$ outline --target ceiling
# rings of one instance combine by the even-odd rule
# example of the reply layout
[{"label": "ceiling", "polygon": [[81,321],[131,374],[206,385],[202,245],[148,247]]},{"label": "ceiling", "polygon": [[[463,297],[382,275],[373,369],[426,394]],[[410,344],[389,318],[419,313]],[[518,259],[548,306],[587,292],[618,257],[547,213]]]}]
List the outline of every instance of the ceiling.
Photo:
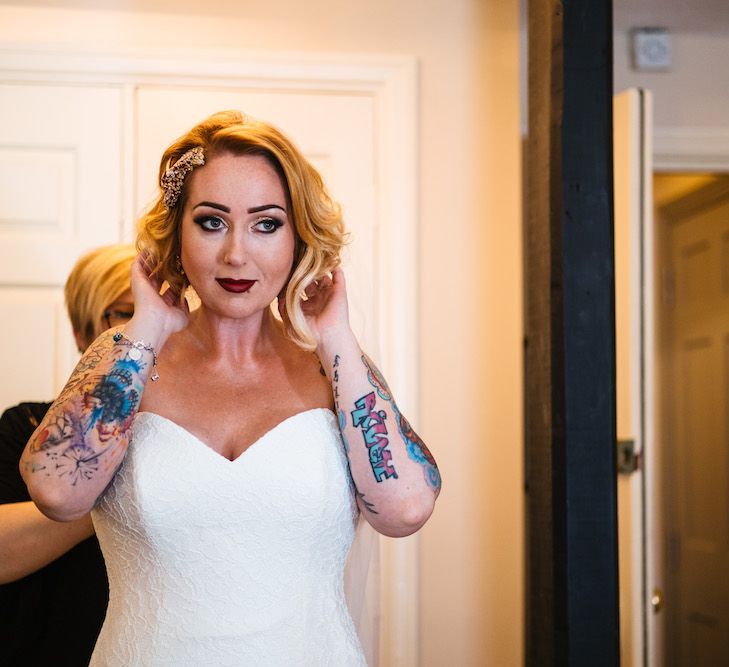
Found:
[{"label": "ceiling", "polygon": [[[720,33],[729,32],[729,0],[613,0],[615,30],[628,30],[641,27],[656,27],[685,32]],[[260,5],[256,0],[207,0],[203,3],[198,0],[0,0],[0,4],[48,7],[189,14],[256,16]],[[519,0],[523,4],[530,0]],[[338,0],[342,3],[352,0]],[[337,0],[328,0],[334,4]]]}]

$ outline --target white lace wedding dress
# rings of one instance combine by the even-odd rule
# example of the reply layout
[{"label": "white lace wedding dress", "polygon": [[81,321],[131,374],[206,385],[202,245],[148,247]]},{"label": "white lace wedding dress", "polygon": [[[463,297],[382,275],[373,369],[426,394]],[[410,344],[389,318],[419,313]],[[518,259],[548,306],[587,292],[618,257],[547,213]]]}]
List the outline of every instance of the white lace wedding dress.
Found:
[{"label": "white lace wedding dress", "polygon": [[336,418],[330,410],[314,409],[292,416],[268,432],[232,462],[219,455],[182,427],[154,413],[139,412],[133,426],[133,439],[123,465],[92,515],[108,569],[110,592],[108,612],[91,661],[93,667],[168,666],[362,666],[366,664],[343,594],[343,567],[354,535],[356,508]]}]

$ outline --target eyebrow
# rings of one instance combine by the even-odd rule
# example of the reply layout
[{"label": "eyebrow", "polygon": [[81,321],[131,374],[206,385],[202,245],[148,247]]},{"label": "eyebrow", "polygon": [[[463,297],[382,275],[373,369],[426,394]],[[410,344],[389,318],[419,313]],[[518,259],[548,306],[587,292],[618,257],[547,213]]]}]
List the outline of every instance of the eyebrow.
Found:
[{"label": "eyebrow", "polygon": [[247,213],[254,213],[262,211],[273,208],[279,209],[285,213],[287,211],[282,207],[278,205],[274,204],[267,204],[265,205],[259,206],[248,209]]},{"label": "eyebrow", "polygon": [[[192,207],[195,209],[202,206],[210,207],[228,213],[232,212],[230,208],[221,204],[213,202],[203,201]],[[286,210],[281,206],[274,204],[267,204],[250,208],[246,211],[250,214],[274,208],[282,211],[286,214]]]},{"label": "eyebrow", "polygon": [[221,204],[205,201],[203,201],[195,205],[194,209],[203,206],[210,207],[230,214],[230,208]]}]

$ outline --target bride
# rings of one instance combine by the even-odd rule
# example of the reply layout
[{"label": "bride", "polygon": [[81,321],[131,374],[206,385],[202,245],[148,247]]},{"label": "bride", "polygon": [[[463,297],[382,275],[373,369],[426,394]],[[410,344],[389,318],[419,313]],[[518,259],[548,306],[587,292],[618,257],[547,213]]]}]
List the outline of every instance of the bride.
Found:
[{"label": "bride", "polygon": [[[338,261],[344,235],[339,208],[329,199],[320,177],[288,139],[270,125],[226,111],[204,120],[166,150],[160,166],[160,196],[140,222],[139,253],[131,272],[136,313],[127,325],[102,334],[84,355],[67,384],[28,443],[20,466],[35,504],[50,518],[67,522],[91,512],[109,573],[110,597],[107,615],[91,665],[364,665],[364,657],[344,602],[342,576],[358,512],[382,535],[405,536],[417,531],[430,516],[441,485],[435,460],[399,410],[382,375],[361,349],[349,325],[345,280]],[[199,297],[201,306],[190,313],[182,295],[190,285]]]}]

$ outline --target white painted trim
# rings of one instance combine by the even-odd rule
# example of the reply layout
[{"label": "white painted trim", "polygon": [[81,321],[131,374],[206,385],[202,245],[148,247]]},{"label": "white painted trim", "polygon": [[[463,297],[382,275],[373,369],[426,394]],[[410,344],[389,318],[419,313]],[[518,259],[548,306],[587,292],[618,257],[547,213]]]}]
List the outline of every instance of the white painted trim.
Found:
[{"label": "white painted trim", "polygon": [[135,83],[139,85],[178,82],[201,86],[242,85],[249,88],[272,88],[278,90],[349,90],[364,93],[380,92],[401,75],[415,77],[415,60],[408,56],[317,54],[302,52],[268,52],[233,49],[226,50],[194,49],[175,50],[114,47],[107,50],[93,49],[73,50],[63,45],[26,46],[0,43],[0,72],[4,81],[30,81],[96,83]]},{"label": "white painted trim", "polygon": [[654,212],[653,175],[661,161],[657,156],[656,141],[657,130],[653,129],[654,105],[653,94],[643,89],[643,168],[642,179],[644,184],[642,224],[643,304],[643,325],[642,346],[644,374],[643,378],[644,464],[643,494],[645,561],[643,571],[643,606],[645,629],[644,666],[657,667],[665,663],[665,612],[655,613],[652,607],[653,591],[657,589],[665,591],[664,534],[663,516],[662,453],[658,436],[659,428],[657,408],[658,396],[657,350],[658,346],[656,323],[657,312],[656,257],[656,234]]},{"label": "white painted trim", "polygon": [[[418,418],[417,203],[417,68],[413,57],[268,52],[235,50],[159,50],[128,48],[97,49],[74,49],[64,45],[21,45],[0,43],[0,83],[36,83],[122,86],[124,114],[130,113],[134,88],[147,84],[256,88],[271,90],[341,91],[372,96],[377,110],[375,145],[378,212],[379,335],[382,364],[402,406],[415,422]],[[380,664],[387,666],[414,667],[418,662],[419,627],[418,622],[418,538],[400,540],[382,539],[382,567]],[[124,190],[120,234],[127,239],[132,228],[132,121],[127,117],[122,128]]]},{"label": "white painted trim", "polygon": [[729,127],[656,127],[653,136],[653,161],[655,171],[676,171],[729,172]]}]

